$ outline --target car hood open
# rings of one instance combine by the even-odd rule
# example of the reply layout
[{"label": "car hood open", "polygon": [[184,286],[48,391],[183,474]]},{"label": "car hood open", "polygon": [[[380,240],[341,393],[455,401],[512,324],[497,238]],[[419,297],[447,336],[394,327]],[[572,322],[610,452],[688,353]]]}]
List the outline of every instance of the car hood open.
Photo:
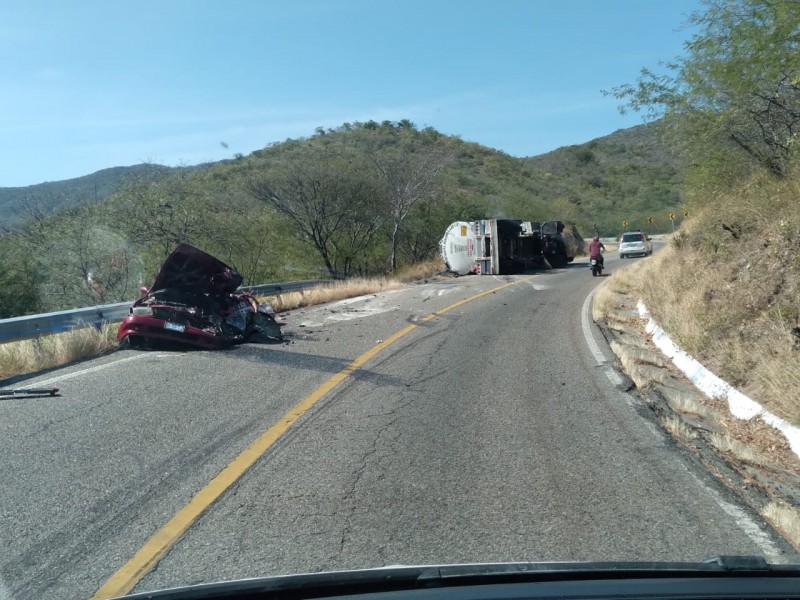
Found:
[{"label": "car hood open", "polygon": [[188,292],[201,293],[230,293],[236,290],[243,281],[242,276],[233,268],[227,265],[218,259],[188,244],[180,244],[169,256],[165,261],[150,288],[150,292],[165,289]]}]

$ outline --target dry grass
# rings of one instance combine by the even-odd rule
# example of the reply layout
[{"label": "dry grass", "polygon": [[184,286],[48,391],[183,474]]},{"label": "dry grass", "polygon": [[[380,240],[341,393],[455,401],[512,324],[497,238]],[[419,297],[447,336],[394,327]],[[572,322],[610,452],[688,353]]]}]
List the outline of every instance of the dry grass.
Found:
[{"label": "dry grass", "polygon": [[624,268],[614,270],[609,279],[609,286],[616,292],[625,294],[638,289],[640,285],[643,270],[647,265],[649,261],[637,261]]},{"label": "dry grass", "polygon": [[433,259],[422,262],[400,269],[393,278],[404,283],[426,279],[443,273],[446,267],[444,261],[440,259]]},{"label": "dry grass", "polygon": [[649,365],[664,369],[669,367],[671,363],[662,355],[645,348],[630,344],[626,344],[622,345],[615,341],[611,341],[613,347],[621,346],[620,350],[626,357],[625,361],[636,363],[642,365]]},{"label": "dry grass", "polygon": [[398,288],[404,285],[396,279],[378,278],[359,278],[342,281],[338,281],[305,290],[289,292],[272,296],[259,297],[260,302],[268,302],[276,312],[282,312],[298,308],[336,301]]},{"label": "dry grass", "polygon": [[[676,343],[718,375],[776,414],[793,423],[800,423],[800,202],[800,180],[776,181],[766,178],[755,178],[749,185],[705,200],[705,207],[684,223],[665,249],[651,259],[615,273],[610,282],[611,292],[620,292],[643,298],[655,319]],[[599,291],[600,313],[611,311],[612,297],[603,298]]]},{"label": "dry grass", "polygon": [[650,352],[634,346],[613,341],[610,345],[612,350],[619,358],[625,371],[640,390],[654,383],[666,384],[670,372],[661,366],[657,366],[658,358]]},{"label": "dry grass", "polygon": [[[800,355],[797,351],[796,323],[776,322],[750,298],[757,291],[737,284],[724,269],[698,269],[698,260],[693,261],[675,249],[670,249],[654,261],[652,272],[643,273],[642,295],[649,309],[661,326],[681,347],[723,378],[790,422],[800,423]],[[757,286],[774,288],[775,284],[762,283]]]},{"label": "dry grass", "polygon": [[730,438],[721,434],[713,433],[708,436],[708,441],[718,450],[723,453],[731,455],[736,460],[758,466],[768,465],[767,461],[762,457],[750,446],[735,439]]},{"label": "dry grass", "polygon": [[625,268],[615,270],[605,284],[600,286],[594,296],[592,305],[593,317],[595,321],[603,320],[627,302],[631,304],[628,308],[634,308],[633,304],[637,301],[640,294],[641,282],[641,270],[646,262],[638,261]]},{"label": "dry grass", "polygon": [[119,324],[106,324],[101,331],[91,327],[80,328],[65,333],[46,336],[34,339],[11,342],[0,344],[0,379],[42,370],[71,363],[83,359],[100,355],[117,347],[116,335]]},{"label": "dry grass", "polygon": [[797,548],[800,548],[800,511],[795,507],[772,501],[762,511],[762,515],[792,544]]},{"label": "dry grass", "polygon": [[[757,466],[769,469],[777,473],[791,473],[795,477],[800,476],[800,460],[792,450],[786,437],[779,431],[759,417],[748,420],[737,419],[728,413],[726,401],[719,399],[705,399],[704,404],[709,406],[716,414],[715,423],[720,429],[720,435],[727,439],[718,438],[710,441],[724,452],[728,452],[733,456]],[[738,451],[743,446],[750,450]]]},{"label": "dry grass", "polygon": [[666,430],[674,437],[684,442],[688,442],[697,438],[698,436],[697,432],[678,417],[671,416],[664,419],[662,423]]},{"label": "dry grass", "polygon": [[678,393],[670,397],[669,402],[670,408],[678,413],[706,417],[713,414],[711,411],[698,401],[689,395],[684,393]]},{"label": "dry grass", "polygon": [[602,321],[623,302],[623,297],[612,289],[612,285],[603,285],[599,287],[592,300],[592,316],[595,321]]},{"label": "dry grass", "polygon": [[399,288],[406,283],[422,280],[441,274],[446,268],[442,260],[429,260],[401,269],[394,277],[362,278],[356,278],[328,283],[311,289],[269,296],[260,297],[259,302],[267,301],[277,313],[308,306],[316,305]]}]

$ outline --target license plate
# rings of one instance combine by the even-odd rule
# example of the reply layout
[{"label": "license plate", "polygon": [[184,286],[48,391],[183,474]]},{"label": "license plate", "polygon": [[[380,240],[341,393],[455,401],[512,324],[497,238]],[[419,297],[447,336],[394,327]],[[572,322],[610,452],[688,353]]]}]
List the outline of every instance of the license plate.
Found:
[{"label": "license plate", "polygon": [[169,322],[165,322],[164,327],[165,329],[177,332],[185,332],[186,327],[185,325]]}]

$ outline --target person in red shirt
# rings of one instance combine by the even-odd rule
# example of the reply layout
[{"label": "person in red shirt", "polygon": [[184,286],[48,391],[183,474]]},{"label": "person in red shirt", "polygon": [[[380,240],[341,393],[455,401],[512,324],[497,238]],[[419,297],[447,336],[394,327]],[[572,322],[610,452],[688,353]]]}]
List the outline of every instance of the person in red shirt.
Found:
[{"label": "person in red shirt", "polygon": [[593,259],[597,260],[601,266],[604,266],[604,260],[602,255],[602,251],[605,251],[605,247],[603,243],[599,240],[599,236],[594,236],[592,240],[589,245],[589,250],[590,260]]}]

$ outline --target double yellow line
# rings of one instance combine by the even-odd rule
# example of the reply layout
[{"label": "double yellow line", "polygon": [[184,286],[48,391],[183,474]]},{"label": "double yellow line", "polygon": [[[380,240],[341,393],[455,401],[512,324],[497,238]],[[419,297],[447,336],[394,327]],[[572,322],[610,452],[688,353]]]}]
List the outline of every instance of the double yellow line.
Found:
[{"label": "double yellow line", "polygon": [[[154,534],[134,556],[109,578],[91,599],[102,600],[126,594],[148,573],[202,514],[261,457],[294,423],[335,387],[381,351],[418,327],[415,323],[411,324],[375,346],[354,360],[342,370],[329,378],[309,395],[293,407],[280,419],[237,456],[215,477],[204,487],[159,530]],[[419,322],[427,322],[467,303],[531,278],[527,277],[487,290],[455,303],[421,318]]]}]

